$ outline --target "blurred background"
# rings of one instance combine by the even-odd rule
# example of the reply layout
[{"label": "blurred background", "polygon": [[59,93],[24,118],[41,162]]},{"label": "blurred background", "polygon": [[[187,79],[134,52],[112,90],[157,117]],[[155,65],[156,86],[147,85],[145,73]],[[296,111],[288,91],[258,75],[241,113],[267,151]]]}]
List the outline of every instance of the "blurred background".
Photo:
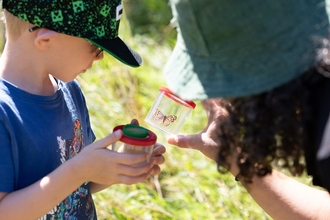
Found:
[{"label": "blurred background", "polygon": [[[157,176],[151,178],[144,182],[132,185],[115,185],[94,195],[99,219],[104,220],[117,219],[124,220],[128,219],[137,220],[209,220],[222,219],[237,220],[244,219],[262,220],[271,219],[251,198],[243,187],[229,174],[218,174],[216,164],[198,152],[186,149],[181,149],[167,144],[164,135],[158,131],[154,131],[158,137],[158,141],[167,147],[166,163],[161,166],[162,172]],[[95,63],[93,68],[78,78],[86,97],[94,131],[98,139],[110,133],[116,125],[127,124],[134,118],[139,119],[141,126],[154,130],[143,121],[159,91],[159,86],[166,86],[162,70],[173,49],[176,38],[176,28],[170,25],[171,11],[167,0],[152,1],[148,0],[124,0],[124,17],[121,21],[120,34],[122,39],[142,56],[144,61],[143,65],[138,68],[131,68],[121,63],[106,53],[103,60]],[[206,116],[199,102],[196,102],[197,106],[192,113],[180,133],[200,133],[206,124]],[[303,177],[305,181],[307,177]]]}]

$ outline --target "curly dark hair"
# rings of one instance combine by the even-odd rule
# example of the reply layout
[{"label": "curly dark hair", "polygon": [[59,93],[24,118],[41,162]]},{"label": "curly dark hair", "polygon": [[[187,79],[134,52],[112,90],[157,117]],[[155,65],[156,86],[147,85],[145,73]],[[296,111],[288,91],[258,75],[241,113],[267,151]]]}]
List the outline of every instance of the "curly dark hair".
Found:
[{"label": "curly dark hair", "polygon": [[234,150],[238,150],[238,154],[237,163],[240,170],[239,176],[239,180],[243,182],[250,183],[254,175],[261,177],[271,173],[273,167],[284,168],[288,169],[292,175],[300,175],[304,172],[306,164],[304,158],[304,153],[311,143],[310,125],[314,118],[314,108],[312,95],[313,89],[318,87],[324,78],[317,70],[317,68],[312,68],[299,77],[281,86],[261,94],[245,97],[235,98],[230,100],[220,99],[220,105],[227,111],[229,116],[220,118],[218,133],[219,141],[221,148],[217,158],[218,170],[221,172],[225,172],[230,168],[230,164],[226,160],[227,156]]}]

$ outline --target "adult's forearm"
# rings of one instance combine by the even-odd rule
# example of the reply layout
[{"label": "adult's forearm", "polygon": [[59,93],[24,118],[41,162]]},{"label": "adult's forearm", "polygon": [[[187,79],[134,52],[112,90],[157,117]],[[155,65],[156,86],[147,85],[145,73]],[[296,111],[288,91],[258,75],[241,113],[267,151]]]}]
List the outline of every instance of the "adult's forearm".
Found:
[{"label": "adult's forearm", "polygon": [[[329,219],[330,213],[330,195],[328,191],[322,190],[315,187],[312,187],[302,183],[278,171],[273,169],[272,173],[263,177],[254,176],[250,184],[242,183],[252,197],[259,205],[265,211],[275,220],[325,220]],[[237,165],[237,156],[235,153],[226,159],[231,164],[230,171],[235,177],[239,173],[239,169]]]},{"label": "adult's forearm", "polygon": [[329,219],[330,213],[330,196],[328,192],[306,185],[275,170],[273,170],[272,174],[266,176],[262,178],[257,177],[253,178],[253,183],[245,185],[246,189],[258,204],[275,220],[303,220],[322,220]]}]

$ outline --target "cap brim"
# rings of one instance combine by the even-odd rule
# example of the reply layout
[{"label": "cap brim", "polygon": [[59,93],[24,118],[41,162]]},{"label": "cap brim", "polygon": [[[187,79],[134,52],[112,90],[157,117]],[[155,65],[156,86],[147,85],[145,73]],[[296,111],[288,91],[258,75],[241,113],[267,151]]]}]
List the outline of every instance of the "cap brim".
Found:
[{"label": "cap brim", "polygon": [[142,63],[142,59],[140,55],[135,51],[128,46],[118,37],[110,40],[104,39],[88,39],[90,42],[96,45],[116,58],[122,62],[132,67],[139,67]]}]

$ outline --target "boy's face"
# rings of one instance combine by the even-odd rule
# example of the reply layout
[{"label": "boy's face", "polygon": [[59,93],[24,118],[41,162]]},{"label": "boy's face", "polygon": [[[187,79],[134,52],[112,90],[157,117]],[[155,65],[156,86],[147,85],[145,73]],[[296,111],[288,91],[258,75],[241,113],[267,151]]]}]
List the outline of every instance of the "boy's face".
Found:
[{"label": "boy's face", "polygon": [[103,54],[98,47],[95,46],[84,39],[63,34],[58,34],[54,42],[54,46],[51,50],[53,62],[51,61],[50,74],[59,79],[66,82],[74,80],[79,74],[85,72],[92,67],[94,61],[100,60],[103,58]]}]

